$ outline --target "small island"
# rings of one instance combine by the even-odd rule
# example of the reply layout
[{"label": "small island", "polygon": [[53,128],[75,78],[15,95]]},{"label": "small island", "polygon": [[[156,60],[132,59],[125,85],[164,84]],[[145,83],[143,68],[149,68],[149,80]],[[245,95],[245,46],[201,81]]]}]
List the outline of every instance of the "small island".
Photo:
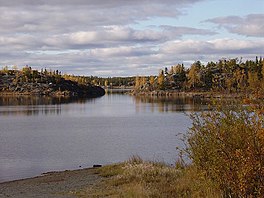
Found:
[{"label": "small island", "polygon": [[9,69],[5,66],[0,72],[0,95],[36,95],[58,97],[64,96],[67,97],[99,97],[105,95],[105,90],[99,86],[92,85],[92,84],[84,80],[83,78],[70,75],[62,75],[58,70],[54,71],[45,69],[40,70],[42,71],[35,70],[28,66],[26,66],[19,70],[17,68]]}]

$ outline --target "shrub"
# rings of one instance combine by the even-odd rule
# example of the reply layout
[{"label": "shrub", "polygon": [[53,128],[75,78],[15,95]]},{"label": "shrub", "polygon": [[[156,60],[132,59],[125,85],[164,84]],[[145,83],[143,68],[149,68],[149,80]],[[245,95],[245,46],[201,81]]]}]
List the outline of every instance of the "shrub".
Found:
[{"label": "shrub", "polygon": [[193,125],[187,136],[187,152],[193,163],[200,170],[204,172],[206,176],[216,183],[223,192],[225,197],[261,197],[264,193],[264,117],[261,105],[257,106],[244,106],[240,104],[235,104],[227,105],[221,104],[213,111],[193,114],[191,117],[193,121]]}]

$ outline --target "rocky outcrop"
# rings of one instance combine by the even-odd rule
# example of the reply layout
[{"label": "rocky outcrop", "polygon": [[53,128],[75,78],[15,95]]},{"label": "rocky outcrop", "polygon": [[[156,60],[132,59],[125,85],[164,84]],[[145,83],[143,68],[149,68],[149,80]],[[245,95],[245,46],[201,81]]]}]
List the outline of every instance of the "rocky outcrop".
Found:
[{"label": "rocky outcrop", "polygon": [[79,84],[76,82],[70,80],[66,80],[62,78],[61,78],[57,81],[48,81],[46,78],[45,81],[39,82],[19,82],[19,80],[15,80],[15,76],[7,75],[3,76],[0,76],[0,95],[33,95],[56,96],[70,96],[93,97],[97,97],[102,96],[105,94],[105,90],[103,88],[89,84]]}]

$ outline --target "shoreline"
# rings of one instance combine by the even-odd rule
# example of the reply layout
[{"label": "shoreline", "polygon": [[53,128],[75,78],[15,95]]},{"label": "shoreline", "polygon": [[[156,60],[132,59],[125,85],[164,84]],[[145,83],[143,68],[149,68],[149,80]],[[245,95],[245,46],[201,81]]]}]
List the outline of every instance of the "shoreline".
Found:
[{"label": "shoreline", "polygon": [[77,197],[72,193],[82,189],[88,186],[94,185],[98,183],[102,180],[102,177],[100,176],[96,167],[92,167],[90,168],[86,168],[73,170],[57,171],[47,172],[35,177],[20,179],[11,181],[1,182],[0,185],[0,197],[56,197]]},{"label": "shoreline", "polygon": [[200,91],[184,91],[166,90],[156,90],[158,91],[153,91],[137,92],[133,91],[130,95],[139,96],[158,97],[190,97],[194,98],[215,99],[222,99],[220,98],[229,99],[243,99],[247,98],[254,99],[263,99],[264,97],[257,93],[226,93],[216,92],[204,91],[206,92]]}]

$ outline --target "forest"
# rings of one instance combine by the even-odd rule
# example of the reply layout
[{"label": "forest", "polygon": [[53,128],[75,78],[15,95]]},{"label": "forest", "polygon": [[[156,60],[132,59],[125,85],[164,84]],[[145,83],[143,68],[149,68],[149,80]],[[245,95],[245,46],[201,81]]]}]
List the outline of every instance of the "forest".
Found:
[{"label": "forest", "polygon": [[86,84],[97,85],[107,87],[135,86],[134,85],[135,81],[135,77],[109,77],[105,78],[96,76],[81,76],[70,74],[63,74],[61,71],[43,68],[39,71],[35,69],[34,69],[30,66],[26,65],[20,69],[16,66],[9,67],[7,66],[2,67],[0,71],[0,76],[12,76],[14,77],[12,83],[48,83],[56,83],[60,82],[62,79],[69,80],[76,82],[79,84],[83,84],[88,85]]},{"label": "forest", "polygon": [[158,76],[137,76],[135,82],[135,89],[138,91],[172,90],[185,91],[209,91],[229,93],[236,93],[245,92],[250,93],[254,92],[257,93],[264,89],[264,61],[261,57],[254,60],[250,60],[242,61],[242,59],[222,59],[216,62],[211,61],[206,64],[203,64],[199,61],[194,62],[189,68],[185,67],[184,64],[179,64],[160,70]]}]

